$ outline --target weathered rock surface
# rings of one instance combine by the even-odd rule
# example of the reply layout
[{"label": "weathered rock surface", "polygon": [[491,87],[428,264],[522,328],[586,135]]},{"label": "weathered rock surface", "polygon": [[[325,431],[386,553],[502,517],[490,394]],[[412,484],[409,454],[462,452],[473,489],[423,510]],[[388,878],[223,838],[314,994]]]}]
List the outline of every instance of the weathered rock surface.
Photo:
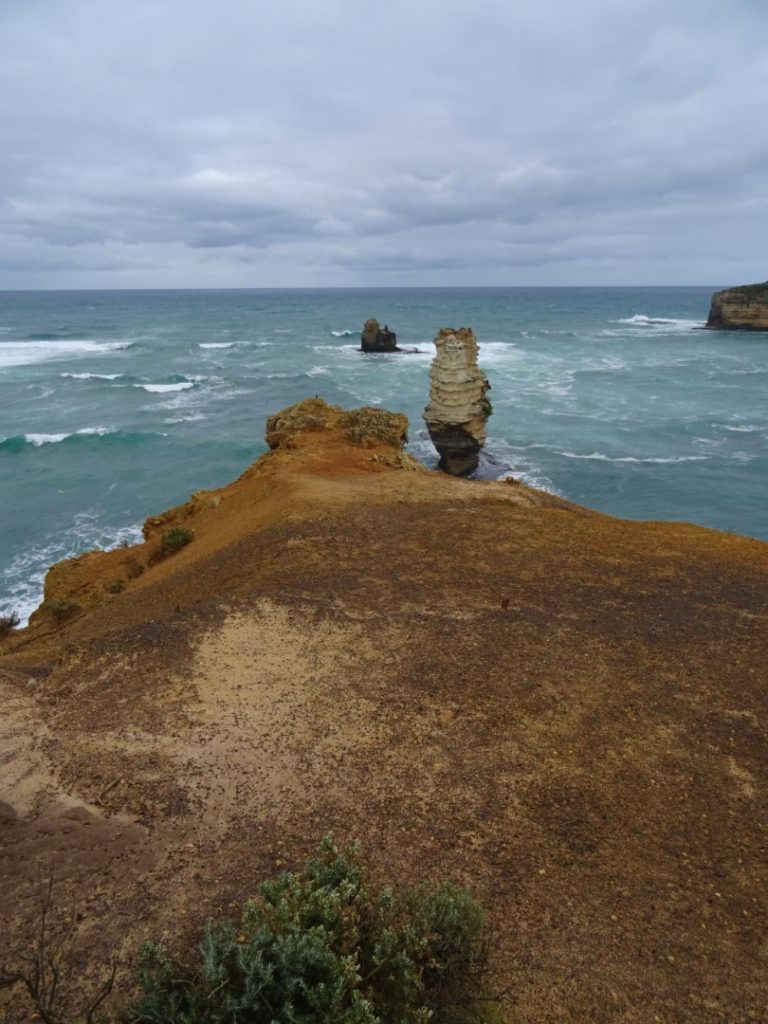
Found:
[{"label": "weathered rock surface", "polygon": [[712,296],[711,305],[706,327],[710,329],[723,330],[768,331],[768,282],[741,286],[719,291]]},{"label": "weathered rock surface", "polygon": [[363,327],[361,335],[361,351],[375,353],[400,351],[397,345],[396,333],[392,331],[386,325],[382,328],[376,319],[372,318],[366,321]]},{"label": "weathered rock surface", "polygon": [[407,442],[408,419],[405,415],[374,407],[364,407],[352,410],[345,410],[338,406],[330,405],[320,398],[305,400],[288,407],[268,418],[266,424],[266,441],[271,449],[288,449],[300,447],[307,442],[307,434],[322,432],[327,435],[331,432],[340,432],[345,443],[367,448],[381,446],[390,447],[400,451]]},{"label": "weathered rock surface", "polygon": [[424,412],[424,418],[432,441],[440,456],[439,468],[455,476],[466,476],[477,468],[480,451],[486,439],[486,422],[493,409],[485,394],[491,387],[485,374],[477,365],[478,345],[472,330],[468,328],[442,328],[435,339],[437,353],[431,368],[430,400]]}]

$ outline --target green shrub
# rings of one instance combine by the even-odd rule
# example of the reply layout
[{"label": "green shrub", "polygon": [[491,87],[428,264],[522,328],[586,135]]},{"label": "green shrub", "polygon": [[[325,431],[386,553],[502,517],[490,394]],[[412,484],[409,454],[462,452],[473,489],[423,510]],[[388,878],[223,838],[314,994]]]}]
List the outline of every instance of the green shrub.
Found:
[{"label": "green shrub", "polygon": [[452,1011],[464,1013],[477,992],[485,952],[481,940],[482,910],[466,891],[446,885],[434,891],[409,891],[398,897],[388,889],[374,890],[367,885],[356,847],[342,852],[327,838],[300,874],[287,873],[260,886],[258,898],[245,904],[239,927],[228,922],[209,926],[200,949],[199,963],[189,967],[171,958],[163,947],[150,942],[143,947],[138,976],[143,995],[126,1012],[131,1024],[315,1024],[418,1024],[453,1020]]},{"label": "green shrub", "polygon": [[160,551],[163,556],[169,555],[179,550],[188,544],[193,538],[192,532],[181,527],[172,527],[164,532],[161,539]]},{"label": "green shrub", "polygon": [[118,594],[122,592],[125,587],[125,583],[123,579],[119,578],[107,585],[106,589],[108,593],[113,594]]},{"label": "green shrub", "polygon": [[20,623],[20,616],[16,610],[0,615],[0,637],[5,636],[17,628]]},{"label": "green shrub", "polygon": [[76,602],[66,599],[57,599],[47,602],[47,607],[57,621],[62,622],[80,610],[80,605]]},{"label": "green shrub", "polygon": [[137,578],[142,575],[145,570],[145,568],[139,560],[134,556],[130,556],[125,565],[125,571],[128,579],[132,580]]}]

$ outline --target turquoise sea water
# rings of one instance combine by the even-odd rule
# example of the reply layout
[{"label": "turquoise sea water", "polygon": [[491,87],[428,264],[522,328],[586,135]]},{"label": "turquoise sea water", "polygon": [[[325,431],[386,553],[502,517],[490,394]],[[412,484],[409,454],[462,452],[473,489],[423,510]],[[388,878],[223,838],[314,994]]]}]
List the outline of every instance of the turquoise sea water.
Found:
[{"label": "turquoise sea water", "polygon": [[[43,573],[52,562],[96,546],[108,547],[138,536],[142,519],[186,499],[192,491],[228,483],[262,452],[265,416],[311,394],[348,407],[371,404],[405,412],[411,421],[410,448],[431,466],[437,461],[422,422],[435,334],[443,326],[472,326],[481,345],[480,363],[490,377],[494,410],[480,475],[490,479],[512,473],[527,482],[614,515],[646,519],[679,519],[768,539],[768,335],[701,332],[713,288],[286,290],[0,293],[0,609],[28,614],[41,598]],[[371,315],[396,330],[400,344],[422,348],[421,354],[365,356],[358,351],[360,325]]]}]

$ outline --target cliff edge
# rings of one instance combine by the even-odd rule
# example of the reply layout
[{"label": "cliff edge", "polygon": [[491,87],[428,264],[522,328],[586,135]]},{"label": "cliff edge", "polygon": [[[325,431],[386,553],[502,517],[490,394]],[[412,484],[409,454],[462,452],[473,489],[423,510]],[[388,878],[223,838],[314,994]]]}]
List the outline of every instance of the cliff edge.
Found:
[{"label": "cliff edge", "polygon": [[768,282],[765,283],[739,286],[719,291],[712,296],[711,305],[706,327],[712,330],[768,331]]},{"label": "cliff edge", "polygon": [[[48,577],[45,603],[28,627],[0,645],[2,793],[0,797],[0,912],[10,925],[0,938],[0,964],[38,928],[37,865],[55,861],[61,907],[76,907],[72,939],[78,985],[116,949],[121,954],[118,991],[130,988],[130,958],[145,937],[162,937],[177,949],[193,943],[205,918],[230,914],[261,878],[301,864],[324,834],[361,839],[375,877],[412,884],[450,878],[469,887],[489,910],[494,989],[510,991],[502,1018],[514,1024],[671,1021],[684,1024],[766,1020],[768,765],[768,544],[687,524],[619,521],[512,482],[472,482],[424,469],[404,451],[406,418],[374,408],[347,412],[314,399],[282,411],[268,422],[269,451],[234,482],[147,521],[143,544],[62,563]],[[0,990],[0,1017],[14,1024],[30,1020],[21,991]],[[190,536],[177,550],[162,547],[171,529]],[[78,606],[60,617],[51,601]]]}]

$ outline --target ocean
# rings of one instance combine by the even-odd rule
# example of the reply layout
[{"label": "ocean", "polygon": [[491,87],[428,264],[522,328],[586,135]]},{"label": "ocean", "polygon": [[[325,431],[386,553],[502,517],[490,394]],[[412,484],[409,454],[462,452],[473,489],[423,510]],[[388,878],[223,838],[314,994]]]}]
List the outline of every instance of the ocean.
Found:
[{"label": "ocean", "polygon": [[[0,612],[17,610],[25,619],[41,599],[43,578],[50,563],[92,549],[138,540],[143,519],[185,500],[195,490],[225,485],[265,451],[264,420],[272,412],[313,394],[346,407],[377,405],[408,414],[411,452],[433,467],[437,459],[420,417],[428,396],[432,341],[439,327],[472,326],[480,344],[480,363],[490,379],[493,414],[478,476],[488,479],[512,476],[609,514],[635,519],[681,520],[768,539],[768,335],[701,331],[713,288],[554,288],[0,292]],[[420,348],[419,354],[364,355],[358,351],[360,326],[372,315],[397,332],[399,344]]]}]

